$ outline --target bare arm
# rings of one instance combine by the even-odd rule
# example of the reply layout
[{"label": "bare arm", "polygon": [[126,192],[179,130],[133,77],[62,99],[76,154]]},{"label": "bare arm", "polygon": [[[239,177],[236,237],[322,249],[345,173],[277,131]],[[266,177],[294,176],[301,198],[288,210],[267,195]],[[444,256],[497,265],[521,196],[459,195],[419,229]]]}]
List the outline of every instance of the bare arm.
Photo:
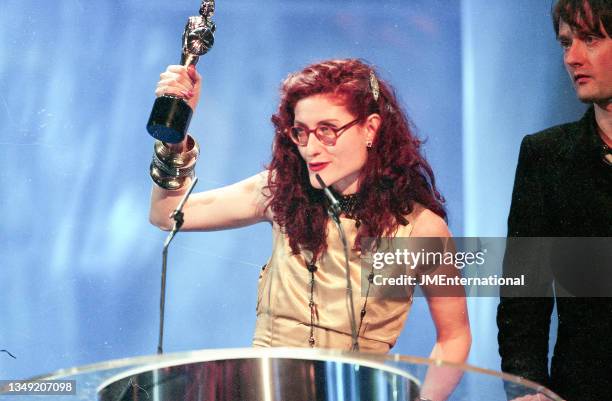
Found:
[{"label": "bare arm", "polygon": [[[268,172],[264,171],[256,175],[234,184],[221,188],[192,195],[186,203],[183,209],[185,222],[182,230],[193,231],[206,231],[240,227],[263,221],[272,221],[271,213],[266,208],[268,198],[265,196],[264,187],[267,183]],[[174,221],[169,218],[170,214],[179,203],[188,186],[179,191],[167,191],[153,184],[151,199],[150,219],[151,223],[165,230],[171,229]]]},{"label": "bare arm", "polygon": [[[436,341],[429,358],[443,361],[463,364],[467,359],[471,345],[471,338],[465,298],[461,297],[449,297],[445,296],[439,297],[428,297],[429,308],[436,328],[437,334]],[[422,393],[424,398],[434,401],[444,401],[450,396],[462,377],[463,371],[454,367],[430,366],[423,384]]]},{"label": "bare arm", "polygon": [[[436,341],[429,358],[455,363],[464,363],[467,359],[471,345],[471,335],[464,289],[460,286],[452,288],[426,285],[422,287],[427,299],[429,309],[437,332]],[[462,371],[452,368],[431,366],[428,370],[422,389],[422,397],[434,401],[446,400],[455,388],[462,376]],[[413,237],[436,237],[450,240],[451,235],[444,220],[429,210],[424,210],[417,219],[412,233]],[[458,275],[458,270],[453,266],[444,265],[437,268],[434,273],[452,277]]]}]

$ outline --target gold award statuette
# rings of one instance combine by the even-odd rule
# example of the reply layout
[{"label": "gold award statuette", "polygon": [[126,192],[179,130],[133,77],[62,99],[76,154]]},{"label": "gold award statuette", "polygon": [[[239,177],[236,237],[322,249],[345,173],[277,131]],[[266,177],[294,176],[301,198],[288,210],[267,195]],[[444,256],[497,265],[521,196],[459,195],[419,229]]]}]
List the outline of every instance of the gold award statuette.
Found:
[{"label": "gold award statuette", "polygon": [[[184,99],[171,95],[163,95],[156,99],[147,124],[147,131],[155,138],[167,143],[179,143],[185,138],[193,112],[191,108]],[[200,16],[193,16],[189,17],[182,36],[182,47],[181,64],[185,66],[195,65],[200,57],[208,52],[214,44],[215,23],[212,19],[215,7],[215,0],[203,0],[199,12]]]}]

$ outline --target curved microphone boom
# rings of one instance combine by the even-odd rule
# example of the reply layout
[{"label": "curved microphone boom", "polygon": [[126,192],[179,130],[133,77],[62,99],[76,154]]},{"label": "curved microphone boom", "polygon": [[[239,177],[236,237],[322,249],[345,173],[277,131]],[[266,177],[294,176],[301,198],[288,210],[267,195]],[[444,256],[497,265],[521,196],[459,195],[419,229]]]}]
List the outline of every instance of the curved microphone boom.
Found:
[{"label": "curved microphone boom", "polygon": [[349,311],[350,324],[351,324],[352,351],[359,351],[358,335],[353,296],[352,289],[352,282],[350,276],[349,253],[348,248],[348,244],[344,230],[339,218],[341,211],[340,203],[339,202],[332,193],[318,173],[314,175],[330,202],[328,213],[336,225],[343,245],[345,260],[346,281],[347,289],[347,300]]},{"label": "curved microphone boom", "polygon": [[164,328],[166,283],[167,261],[168,249],[171,242],[182,226],[184,222],[184,215],[182,211],[183,207],[193,190],[198,181],[198,177],[194,177],[187,191],[175,209],[169,216],[174,220],[174,225],[171,231],[168,235],[164,243],[162,254],[162,268],[161,279],[160,302],[159,334],[157,351],[158,355],[163,353],[163,338]]}]

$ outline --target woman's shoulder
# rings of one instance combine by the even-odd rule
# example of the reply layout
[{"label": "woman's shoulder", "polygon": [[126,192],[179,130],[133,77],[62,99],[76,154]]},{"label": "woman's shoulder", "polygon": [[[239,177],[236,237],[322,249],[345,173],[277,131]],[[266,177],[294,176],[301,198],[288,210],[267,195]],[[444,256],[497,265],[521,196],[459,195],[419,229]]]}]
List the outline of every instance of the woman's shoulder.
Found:
[{"label": "woman's shoulder", "polygon": [[259,195],[259,202],[262,206],[264,215],[267,221],[274,223],[274,216],[271,209],[269,205],[272,195],[269,184],[275,177],[275,173],[270,171],[271,170],[266,169],[257,174],[257,184]]},{"label": "woman's shoulder", "polygon": [[415,237],[450,237],[451,235],[445,220],[440,216],[420,203],[415,203],[412,211],[407,217],[409,224],[410,236]]}]

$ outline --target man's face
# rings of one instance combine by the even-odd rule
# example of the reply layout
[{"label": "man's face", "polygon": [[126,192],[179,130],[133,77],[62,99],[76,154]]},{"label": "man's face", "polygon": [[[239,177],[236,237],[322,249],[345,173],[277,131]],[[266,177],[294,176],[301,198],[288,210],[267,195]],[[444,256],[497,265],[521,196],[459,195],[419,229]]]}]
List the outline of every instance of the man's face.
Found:
[{"label": "man's face", "polygon": [[587,26],[582,26],[578,29],[573,28],[565,22],[561,20],[559,24],[559,30],[558,39],[564,51],[564,63],[576,90],[578,98],[584,102],[606,105],[612,101],[612,39],[604,32],[589,32]]}]

